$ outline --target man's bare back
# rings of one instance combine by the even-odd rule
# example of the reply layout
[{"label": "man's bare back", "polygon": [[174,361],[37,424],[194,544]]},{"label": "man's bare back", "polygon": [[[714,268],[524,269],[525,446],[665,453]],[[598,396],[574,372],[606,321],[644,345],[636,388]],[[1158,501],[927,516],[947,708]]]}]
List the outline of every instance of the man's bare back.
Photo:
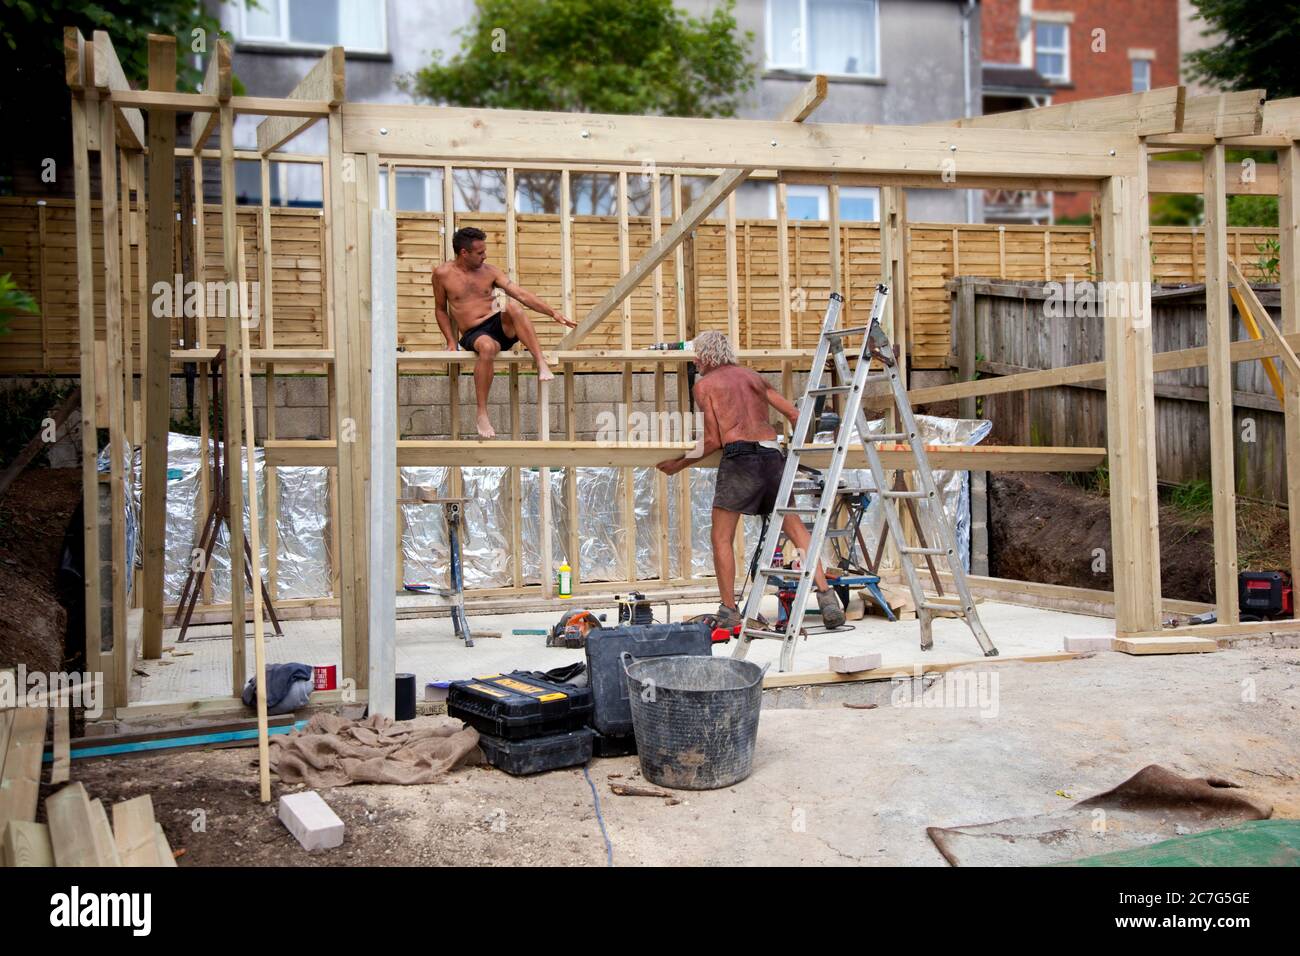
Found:
[{"label": "man's bare back", "polygon": [[717,440],[721,446],[737,441],[770,441],[776,439],[776,432],[770,422],[769,385],[756,371],[737,365],[723,365],[710,371],[699,379],[694,388],[696,403],[711,424],[716,423]]}]

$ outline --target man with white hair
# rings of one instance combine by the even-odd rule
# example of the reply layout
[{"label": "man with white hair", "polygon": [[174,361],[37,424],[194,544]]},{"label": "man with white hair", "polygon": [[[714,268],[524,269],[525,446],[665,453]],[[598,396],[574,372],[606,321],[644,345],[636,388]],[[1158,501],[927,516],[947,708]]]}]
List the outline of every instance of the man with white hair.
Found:
[{"label": "man with white hair", "polygon": [[[719,331],[705,331],[695,339],[696,362],[701,374],[693,389],[695,403],[706,423],[702,458],[721,448],[724,452],[718,469],[712,511],[711,543],[721,603],[717,614],[719,627],[733,627],[741,622],[736,600],[734,545],[735,531],[741,515],[767,515],[773,512],[786,462],[769,417],[773,407],[793,424],[798,420],[798,409],[754,371],[738,365],[731,342]],[[846,618],[838,597],[829,587],[819,560],[815,572],[818,605],[826,627],[839,627]],[[806,556],[811,533],[797,515],[789,514],[782,519],[785,534]],[[693,458],[682,457],[661,462],[657,467],[666,474],[674,474],[691,465]]]}]

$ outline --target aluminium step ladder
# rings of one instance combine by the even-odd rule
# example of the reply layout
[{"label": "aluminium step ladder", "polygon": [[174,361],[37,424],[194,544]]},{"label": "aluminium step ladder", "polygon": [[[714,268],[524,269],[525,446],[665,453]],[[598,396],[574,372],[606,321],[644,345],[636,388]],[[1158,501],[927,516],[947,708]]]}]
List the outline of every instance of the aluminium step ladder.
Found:
[{"label": "aluminium step ladder", "polygon": [[[840,294],[832,293],[791,441],[776,502],[760,547],[755,576],[745,603],[742,630],[732,656],[743,659],[753,639],[782,639],[780,671],[792,670],[796,644],[837,496],[846,492],[839,482],[855,432],[863,445],[889,532],[897,546],[899,560],[916,607],[923,651],[933,647],[932,622],[935,616],[963,618],[987,657],[998,654],[978,616],[956,548],[954,530],[943,509],[920,433],[897,366],[897,352],[879,323],[890,289],[878,284],[868,327],[836,329],[844,301]],[[770,578],[790,578],[796,572],[800,578],[784,632],[756,627],[760,603]],[[795,572],[771,566],[787,515],[813,519],[804,567]],[[870,433],[862,404],[867,385],[887,380],[901,431]],[[796,476],[804,454],[830,451],[830,462],[823,474],[822,488],[813,506],[796,505]],[[814,405],[820,396],[843,395],[846,403],[831,445],[812,443],[808,436],[813,429]],[[913,558],[945,560],[957,595],[956,599],[926,595]],[[906,470],[915,475],[914,489],[890,483],[877,446],[884,444],[905,444],[913,462]],[[912,547],[903,534],[898,501],[908,503],[922,544]],[[843,339],[864,335],[856,367],[850,370]],[[833,361],[839,384],[823,385],[828,360]],[[870,373],[876,361],[884,371]]]}]

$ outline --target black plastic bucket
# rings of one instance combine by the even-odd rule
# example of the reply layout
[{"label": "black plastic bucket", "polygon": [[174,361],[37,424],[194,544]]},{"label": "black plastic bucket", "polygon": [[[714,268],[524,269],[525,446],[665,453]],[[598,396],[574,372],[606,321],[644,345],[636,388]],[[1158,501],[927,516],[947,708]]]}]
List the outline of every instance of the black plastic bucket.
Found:
[{"label": "black plastic bucket", "polygon": [[692,656],[657,657],[635,661],[625,652],[622,657],[629,693],[634,731],[642,772],[648,781],[664,787],[692,790],[718,789],[740,782],[751,773],[761,705],[762,679],[766,669],[750,662],[728,658]]}]

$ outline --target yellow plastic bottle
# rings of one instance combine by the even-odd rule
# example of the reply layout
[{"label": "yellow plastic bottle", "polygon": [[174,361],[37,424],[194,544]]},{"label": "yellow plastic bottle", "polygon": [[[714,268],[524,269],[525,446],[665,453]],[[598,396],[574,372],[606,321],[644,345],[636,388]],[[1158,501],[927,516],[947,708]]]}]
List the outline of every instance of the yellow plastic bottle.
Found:
[{"label": "yellow plastic bottle", "polygon": [[558,588],[558,598],[568,599],[572,597],[572,570],[566,562],[561,564],[557,572]]}]

